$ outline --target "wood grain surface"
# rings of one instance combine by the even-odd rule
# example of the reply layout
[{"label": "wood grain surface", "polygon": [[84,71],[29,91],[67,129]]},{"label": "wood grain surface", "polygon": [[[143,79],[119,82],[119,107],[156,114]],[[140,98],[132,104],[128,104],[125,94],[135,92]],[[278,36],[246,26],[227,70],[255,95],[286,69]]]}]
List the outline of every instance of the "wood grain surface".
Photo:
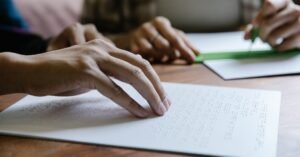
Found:
[{"label": "wood grain surface", "polygon": [[[296,75],[249,79],[226,81],[222,79],[203,65],[194,65],[190,66],[178,65],[156,65],[154,66],[162,81],[171,82],[186,83],[232,87],[253,88],[274,90],[278,90],[282,92],[282,97],[280,117],[278,138],[277,155],[279,157],[300,157],[300,96],[300,76]],[[36,139],[8,136],[1,135],[0,138],[0,157],[31,157],[35,156],[42,157],[51,157],[49,156],[62,157],[68,156],[77,157],[92,157],[96,156],[111,157],[118,157],[122,156],[129,157],[136,157],[140,156],[147,157],[176,157],[189,156],[186,155],[162,152],[148,151],[94,145],[82,144],[66,142]],[[0,112],[23,97],[23,94],[15,94],[11,95],[0,96]]]}]

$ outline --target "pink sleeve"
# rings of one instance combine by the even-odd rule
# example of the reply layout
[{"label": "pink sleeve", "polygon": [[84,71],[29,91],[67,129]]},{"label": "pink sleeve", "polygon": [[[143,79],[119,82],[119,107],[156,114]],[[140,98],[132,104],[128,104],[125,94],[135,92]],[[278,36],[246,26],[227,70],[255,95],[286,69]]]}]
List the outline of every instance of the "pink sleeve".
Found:
[{"label": "pink sleeve", "polygon": [[83,0],[14,0],[15,4],[29,25],[30,29],[34,32],[40,35],[45,38],[57,35],[67,26],[72,24],[76,22],[80,19],[81,12]]}]

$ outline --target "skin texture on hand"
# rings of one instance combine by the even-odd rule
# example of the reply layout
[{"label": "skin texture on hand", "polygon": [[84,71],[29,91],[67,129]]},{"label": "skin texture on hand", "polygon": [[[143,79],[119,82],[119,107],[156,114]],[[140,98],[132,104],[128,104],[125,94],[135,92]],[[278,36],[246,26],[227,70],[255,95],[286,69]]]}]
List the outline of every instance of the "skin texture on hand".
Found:
[{"label": "skin texture on hand", "polygon": [[[259,27],[260,31],[260,38],[265,42],[269,43],[271,46],[279,51],[284,51],[297,48],[300,48],[300,7],[291,0],[265,0],[263,4],[262,8],[257,15],[253,20],[252,25]],[[245,36],[246,40],[250,38],[250,34],[251,26],[246,29]]]},{"label": "skin texture on hand", "polygon": [[79,23],[77,23],[64,29],[58,36],[51,39],[48,46],[47,51],[51,51],[69,47],[75,45],[83,44],[83,43],[96,39],[101,39],[110,43],[113,44],[110,40],[102,35],[93,24],[89,24],[83,25]]},{"label": "skin texture on hand", "polygon": [[[116,84],[112,81],[111,77],[127,83],[131,85],[146,99],[154,113],[158,115],[163,115],[168,109],[171,103],[164,90],[158,76],[149,63],[140,56],[117,48],[111,44],[99,39],[83,44],[74,46],[67,48],[31,56],[27,56],[17,57],[19,61],[12,61],[7,65],[0,68],[13,67],[17,63],[23,63],[19,68],[6,70],[9,71],[16,71],[15,74],[4,73],[12,78],[22,77],[19,81],[22,86],[22,92],[37,96],[54,95],[61,95],[61,93],[70,93],[71,90],[76,95],[76,91],[81,91],[84,89],[95,89],[121,106],[137,117],[146,117],[150,115],[149,111],[141,106]],[[0,82],[6,84],[5,79]],[[14,86],[14,84],[9,85]]]},{"label": "skin texture on hand", "polygon": [[126,36],[118,39],[115,39],[114,42],[117,46],[124,49],[128,49],[133,52],[141,55],[145,58],[152,62],[171,62],[177,59],[184,59],[189,63],[193,63],[197,54],[200,52],[194,47],[183,32],[172,27],[172,26],[169,20],[163,17],[157,17],[150,21],[145,23],[141,26]]}]

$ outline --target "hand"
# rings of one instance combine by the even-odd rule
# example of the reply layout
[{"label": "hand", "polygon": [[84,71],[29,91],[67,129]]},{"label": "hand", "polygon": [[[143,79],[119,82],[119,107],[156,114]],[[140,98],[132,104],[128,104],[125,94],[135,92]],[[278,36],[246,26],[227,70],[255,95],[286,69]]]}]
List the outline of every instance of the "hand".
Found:
[{"label": "hand", "polygon": [[[300,48],[300,7],[291,0],[265,0],[264,4],[256,17],[253,21],[253,25],[260,27],[260,38],[264,41],[269,43],[273,47],[279,51],[283,51],[296,48]],[[246,31],[245,38],[248,39],[250,38],[250,32],[251,26]]]},{"label": "hand", "polygon": [[101,33],[99,33],[96,27],[92,24],[80,25],[82,24],[77,23],[64,29],[62,33],[61,33],[56,37],[55,37],[50,41],[48,46],[47,51],[51,51],[69,47],[75,45],[82,44],[89,41],[96,39],[101,39],[113,44],[109,39],[104,37]]},{"label": "hand", "polygon": [[195,56],[199,54],[199,51],[192,45],[183,32],[172,27],[170,21],[163,17],[158,17],[153,20],[149,22],[145,23],[137,29],[131,33],[127,39],[129,46],[128,46],[130,50],[138,54],[140,54],[151,61],[158,62],[171,62],[176,59],[181,58],[185,59],[189,63],[193,63],[195,59]]},{"label": "hand", "polygon": [[28,65],[23,67],[24,74],[27,78],[21,80],[25,82],[22,83],[26,93],[39,96],[50,95],[59,95],[62,93],[67,93],[70,91],[86,89],[96,89],[101,93],[109,98],[116,103],[123,107],[136,116],[141,117],[145,117],[149,115],[149,112],[141,106],[116,84],[112,81],[111,77],[118,79],[131,85],[146,99],[155,113],[162,116],[168,109],[170,105],[170,102],[166,95],[158,76],[148,62],[139,56],[123,50],[119,49],[112,45],[102,40],[97,39],[87,43],[67,48],[32,56],[26,56]]}]

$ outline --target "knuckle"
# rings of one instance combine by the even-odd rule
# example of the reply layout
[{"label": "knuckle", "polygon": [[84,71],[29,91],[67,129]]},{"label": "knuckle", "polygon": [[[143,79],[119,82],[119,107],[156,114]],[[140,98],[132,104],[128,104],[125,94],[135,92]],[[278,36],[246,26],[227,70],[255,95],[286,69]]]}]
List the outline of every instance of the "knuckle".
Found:
[{"label": "knuckle", "polygon": [[140,64],[140,66],[143,70],[150,71],[150,70],[152,67],[149,61],[145,60],[146,59],[141,59]]},{"label": "knuckle", "polygon": [[164,23],[169,24],[170,22],[168,19],[162,16],[157,16],[159,17],[154,18],[154,22],[157,23]]},{"label": "knuckle", "polygon": [[95,63],[93,59],[90,57],[86,55],[82,55],[75,60],[77,69],[79,73],[82,73],[87,75],[91,75],[93,72],[94,67]]},{"label": "knuckle", "polygon": [[89,30],[97,31],[97,29],[95,25],[93,24],[86,24],[84,27]]},{"label": "knuckle", "polygon": [[137,60],[140,60],[144,58],[140,55],[140,54],[136,54],[135,56]]},{"label": "knuckle", "polygon": [[143,45],[141,48],[142,51],[145,52],[149,52],[153,49],[152,48],[151,46]]},{"label": "knuckle", "polygon": [[108,55],[101,55],[98,60],[99,64],[103,65],[107,65],[111,64],[112,60],[112,58]]},{"label": "knuckle", "polygon": [[115,50],[116,48],[114,45],[100,38],[96,39],[95,39],[87,43],[90,45],[91,45],[95,46],[100,47],[106,50]]},{"label": "knuckle", "polygon": [[171,36],[173,37],[169,37],[171,38],[169,39],[172,44],[176,45],[180,45],[180,41],[179,38],[178,38],[174,36]]},{"label": "knuckle", "polygon": [[87,42],[91,45],[96,45],[103,44],[103,40],[99,39],[95,39],[93,40],[89,42]]},{"label": "knuckle", "polygon": [[71,29],[75,30],[79,28],[81,28],[82,25],[80,23],[76,23],[74,24],[69,28],[73,28]]},{"label": "knuckle", "polygon": [[151,44],[149,43],[144,42],[141,40],[139,40],[139,44],[141,51],[146,52],[150,52],[153,48]]},{"label": "knuckle", "polygon": [[140,28],[141,30],[145,32],[146,31],[149,29],[150,25],[149,23],[144,23]]},{"label": "knuckle", "polygon": [[92,45],[87,45],[83,46],[78,46],[81,52],[85,52],[84,53],[89,55],[93,54],[98,51],[96,47]]},{"label": "knuckle", "polygon": [[138,68],[133,68],[131,71],[132,75],[136,77],[141,77],[143,74],[142,70]]}]

